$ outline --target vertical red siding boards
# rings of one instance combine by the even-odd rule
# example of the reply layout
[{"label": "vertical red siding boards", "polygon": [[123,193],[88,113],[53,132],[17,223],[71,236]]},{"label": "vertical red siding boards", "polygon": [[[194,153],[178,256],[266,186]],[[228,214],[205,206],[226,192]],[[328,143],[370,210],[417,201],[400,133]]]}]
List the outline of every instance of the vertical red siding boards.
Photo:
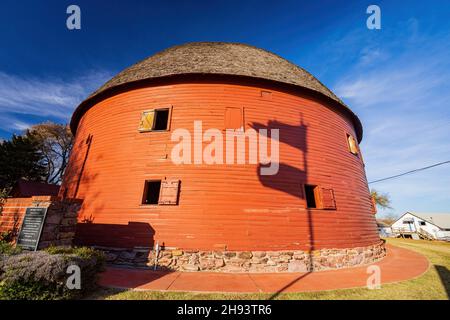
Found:
[{"label": "vertical red siding boards", "polygon": [[[77,174],[84,161],[87,147],[84,142],[90,134],[93,140],[77,193],[84,200],[79,220],[92,216],[93,224],[104,225],[104,232],[100,227],[95,235],[79,231],[79,242],[99,241],[113,246],[144,245],[148,239],[142,234],[125,239],[112,239],[107,229],[112,226],[128,226],[129,221],[147,224],[154,230],[153,239],[172,247],[210,250],[219,244],[226,244],[229,250],[250,250],[305,249],[309,246],[310,224],[312,219],[315,248],[370,246],[379,240],[374,224],[363,166],[359,158],[347,151],[346,133],[356,135],[352,123],[347,117],[326,105],[305,97],[278,90],[271,90],[270,101],[261,97],[261,91],[266,89],[255,86],[232,84],[178,83],[178,84],[132,89],[101,101],[86,111],[79,124],[74,148],[64,186],[72,195],[78,178]],[[280,127],[280,160],[285,166],[281,166],[280,177],[258,177],[258,165],[174,165],[170,159],[170,153],[174,143],[170,141],[170,132],[153,132],[139,133],[137,129],[142,111],[172,104],[171,131],[184,127],[193,132],[194,120],[203,120],[203,130],[210,128],[224,128],[225,107],[244,107],[244,128]],[[178,206],[146,206],[141,204],[144,180],[164,178],[181,180]],[[303,183],[311,183],[333,189],[337,210],[307,210],[301,192]],[[167,160],[163,157],[166,150]]]}]

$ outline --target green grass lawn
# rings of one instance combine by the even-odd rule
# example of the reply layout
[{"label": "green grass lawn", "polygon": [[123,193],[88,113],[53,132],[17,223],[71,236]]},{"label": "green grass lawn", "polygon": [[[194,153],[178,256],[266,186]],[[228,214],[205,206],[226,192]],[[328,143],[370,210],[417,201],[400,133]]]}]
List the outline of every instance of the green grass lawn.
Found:
[{"label": "green grass lawn", "polygon": [[[418,278],[397,283],[383,285],[381,289],[371,290],[364,288],[302,293],[291,293],[279,294],[275,299],[293,299],[297,300],[322,299],[384,299],[388,300],[403,299],[415,299],[419,300],[432,299],[448,300],[450,292],[450,243],[430,241],[399,239],[388,239],[387,243],[416,251],[426,256],[431,263],[431,267],[425,274]],[[248,294],[220,294],[177,292],[162,292],[142,291],[107,289],[101,289],[90,299],[104,299],[121,300],[125,299],[142,300],[169,299],[251,299],[255,300],[268,299],[273,295],[260,293]]]}]

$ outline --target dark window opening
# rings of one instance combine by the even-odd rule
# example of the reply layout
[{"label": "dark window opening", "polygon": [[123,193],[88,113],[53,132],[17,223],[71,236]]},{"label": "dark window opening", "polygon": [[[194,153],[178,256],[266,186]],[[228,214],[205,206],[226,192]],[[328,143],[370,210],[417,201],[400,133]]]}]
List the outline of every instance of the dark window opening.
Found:
[{"label": "dark window opening", "polygon": [[158,204],[160,195],[161,184],[161,180],[156,180],[154,181],[146,181],[145,184],[143,200],[142,204]]},{"label": "dark window opening", "polygon": [[158,109],[156,110],[155,111],[155,121],[154,125],[153,130],[167,130],[168,125],[169,113],[169,109]]},{"label": "dark window opening", "polygon": [[313,185],[305,185],[305,193],[307,208],[317,208],[316,197],[316,190],[317,186]]},{"label": "dark window opening", "polygon": [[273,94],[269,91],[262,90],[261,93],[261,97],[267,99],[271,99],[271,94]]},{"label": "dark window opening", "polygon": [[426,222],[425,221],[421,221],[420,220],[419,225],[424,226],[426,225]]}]

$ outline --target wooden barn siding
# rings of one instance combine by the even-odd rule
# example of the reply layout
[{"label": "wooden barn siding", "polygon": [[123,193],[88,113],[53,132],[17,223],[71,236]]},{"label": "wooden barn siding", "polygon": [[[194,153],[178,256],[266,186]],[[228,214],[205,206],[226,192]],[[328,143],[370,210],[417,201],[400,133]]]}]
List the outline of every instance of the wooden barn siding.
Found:
[{"label": "wooden barn siding", "polygon": [[[74,149],[62,191],[67,188],[67,197],[75,196],[84,200],[78,220],[90,220],[92,224],[80,225],[77,237],[80,243],[125,247],[138,245],[149,246],[152,240],[173,247],[208,250],[226,245],[228,250],[308,249],[355,247],[374,244],[379,241],[362,160],[347,151],[346,132],[355,135],[353,126],[347,117],[317,102],[280,91],[273,91],[269,98],[261,98],[261,88],[234,84],[191,84],[187,83],[134,89],[103,100],[86,112],[79,123]],[[272,182],[278,176],[259,178],[257,165],[174,165],[170,159],[171,147],[175,144],[170,141],[171,132],[176,128],[186,128],[193,134],[193,120],[203,120],[203,129],[224,127],[225,107],[244,107],[246,129],[255,123],[267,125],[269,120],[283,123],[284,127],[280,130],[280,162],[289,166],[286,172],[280,170],[281,181]],[[181,179],[179,206],[146,206],[141,204],[145,179],[160,179],[165,177]],[[137,129],[142,111],[172,104],[171,131],[139,133]],[[334,189],[337,210],[306,210],[302,187],[305,182]],[[85,161],[87,146],[85,142],[89,134],[93,137],[89,153]],[[77,194],[75,190],[82,164],[86,161]],[[301,121],[306,127],[306,138],[303,129],[299,128]],[[306,139],[306,147],[299,145]],[[169,158],[163,158],[166,151]]]},{"label": "wooden barn siding", "polygon": [[0,218],[0,233],[13,231],[17,232],[20,228],[27,207],[30,207],[32,204],[32,198],[30,197],[28,198],[8,198],[4,204],[1,209]]}]

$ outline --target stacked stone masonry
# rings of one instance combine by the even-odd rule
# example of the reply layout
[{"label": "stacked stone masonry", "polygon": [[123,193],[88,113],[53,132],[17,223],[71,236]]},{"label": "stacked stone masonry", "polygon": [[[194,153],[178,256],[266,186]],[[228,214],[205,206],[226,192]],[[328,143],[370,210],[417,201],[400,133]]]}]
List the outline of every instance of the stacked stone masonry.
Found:
[{"label": "stacked stone masonry", "polygon": [[386,253],[383,240],[376,245],[346,249],[323,249],[310,252],[293,250],[287,251],[204,251],[182,250],[160,250],[156,263],[156,252],[148,248],[138,248],[130,249],[95,247],[106,253],[108,263],[115,265],[152,268],[156,265],[158,270],[226,272],[249,272],[253,273],[278,272],[304,272],[343,268],[370,264],[383,258]]},{"label": "stacked stone masonry", "polygon": [[11,233],[14,241],[16,241],[27,208],[32,207],[43,207],[47,208],[46,219],[42,230],[38,249],[43,249],[52,246],[71,246],[74,240],[77,223],[77,217],[82,201],[75,199],[64,199],[54,196],[34,196],[27,198],[8,198],[3,205],[0,216],[0,232]]},{"label": "stacked stone masonry", "polygon": [[52,246],[72,246],[75,235],[78,211],[81,205],[81,201],[73,200],[64,200],[54,197],[33,197],[33,206],[38,207],[47,207],[46,219],[43,228],[38,248],[43,249]]}]

